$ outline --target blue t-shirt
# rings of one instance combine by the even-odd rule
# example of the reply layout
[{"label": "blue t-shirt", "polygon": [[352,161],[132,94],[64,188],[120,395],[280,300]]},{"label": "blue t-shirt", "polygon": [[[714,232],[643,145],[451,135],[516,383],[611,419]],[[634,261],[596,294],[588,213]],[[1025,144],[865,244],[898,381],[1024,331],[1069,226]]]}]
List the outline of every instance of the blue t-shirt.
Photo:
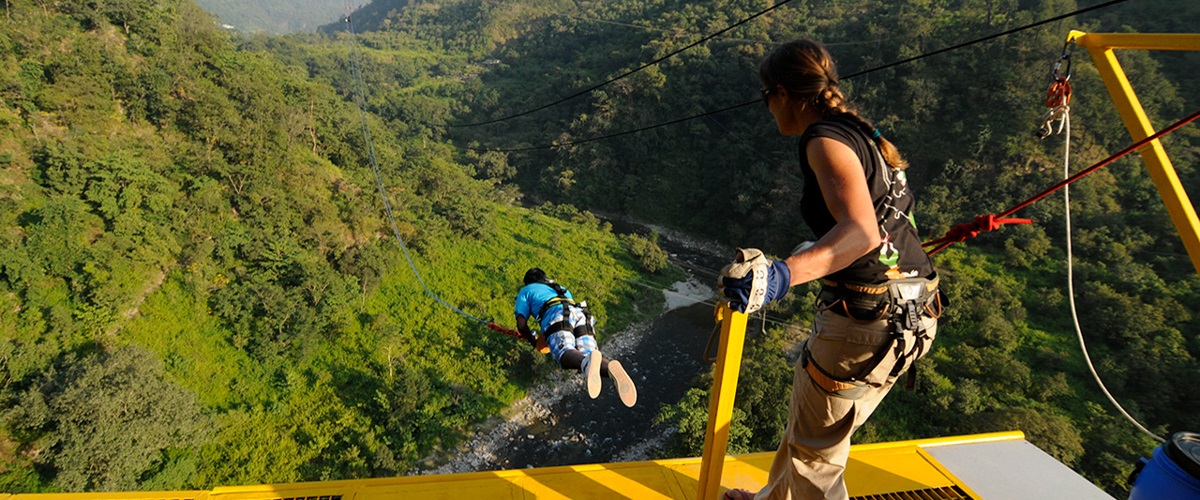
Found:
[{"label": "blue t-shirt", "polygon": [[[515,314],[537,320],[543,332],[552,324],[560,320],[563,312],[563,305],[554,305],[548,308],[543,318],[537,318],[536,316],[546,302],[558,296],[557,292],[549,285],[542,283],[532,283],[521,288],[516,297],[515,308]],[[573,300],[570,291],[565,291],[566,298]]]}]

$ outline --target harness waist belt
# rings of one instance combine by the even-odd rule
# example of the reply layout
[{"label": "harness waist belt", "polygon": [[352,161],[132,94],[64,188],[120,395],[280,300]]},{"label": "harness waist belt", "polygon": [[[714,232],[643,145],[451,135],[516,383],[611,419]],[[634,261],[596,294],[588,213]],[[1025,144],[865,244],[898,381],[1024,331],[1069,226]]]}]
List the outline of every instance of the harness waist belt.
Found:
[{"label": "harness waist belt", "polygon": [[840,282],[828,279],[823,279],[822,284],[827,287],[834,288],[840,288],[860,293],[871,295],[877,295],[886,293],[888,289],[885,284],[875,285],[871,285]]},{"label": "harness waist belt", "polygon": [[[876,284],[865,284],[845,282],[840,282],[828,279],[823,279],[822,284],[827,287],[834,288],[838,288],[869,295],[877,295],[886,293],[888,290],[888,283]],[[939,277],[934,278],[926,281],[925,286],[926,292],[930,293],[937,289],[939,281]]]},{"label": "harness waist belt", "polygon": [[541,319],[545,317],[545,313],[552,307],[556,305],[562,305],[564,308],[564,312],[568,305],[572,305],[576,304],[572,300],[562,296],[558,296],[545,301],[537,314],[537,318]]},{"label": "harness waist belt", "polygon": [[573,328],[569,321],[561,320],[551,324],[545,331],[545,335],[549,335],[559,331],[572,331]]},{"label": "harness waist belt", "polygon": [[822,279],[822,287],[818,295],[818,310],[827,311],[860,321],[875,321],[889,319],[896,314],[906,312],[903,305],[910,300],[916,300],[916,308],[925,310],[919,312],[934,317],[940,316],[940,306],[936,312],[929,308],[929,304],[938,301],[938,289],[939,277],[929,279],[915,278],[889,281],[881,284],[868,284],[841,282],[828,279]]}]

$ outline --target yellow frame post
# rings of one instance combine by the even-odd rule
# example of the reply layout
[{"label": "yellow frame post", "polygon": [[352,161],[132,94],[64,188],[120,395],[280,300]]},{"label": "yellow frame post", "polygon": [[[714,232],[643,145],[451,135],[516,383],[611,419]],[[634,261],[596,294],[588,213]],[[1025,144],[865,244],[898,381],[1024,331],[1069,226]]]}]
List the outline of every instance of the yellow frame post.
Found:
[{"label": "yellow frame post", "polygon": [[[1127,129],[1135,142],[1144,139],[1156,133],[1114,54],[1113,49],[1200,51],[1200,34],[1089,34],[1078,31],[1071,31],[1067,41],[1087,48]],[[1154,140],[1139,149],[1142,157],[1197,272],[1200,273],[1200,221],[1160,141]]]},{"label": "yellow frame post", "polygon": [[720,325],[721,335],[719,340],[717,361],[714,370],[714,381],[710,395],[709,416],[706,428],[704,449],[702,457],[697,498],[699,500],[713,500],[718,498],[725,459],[733,407],[743,350],[747,320],[747,315],[730,309],[727,302],[721,301],[717,306],[716,312]]}]

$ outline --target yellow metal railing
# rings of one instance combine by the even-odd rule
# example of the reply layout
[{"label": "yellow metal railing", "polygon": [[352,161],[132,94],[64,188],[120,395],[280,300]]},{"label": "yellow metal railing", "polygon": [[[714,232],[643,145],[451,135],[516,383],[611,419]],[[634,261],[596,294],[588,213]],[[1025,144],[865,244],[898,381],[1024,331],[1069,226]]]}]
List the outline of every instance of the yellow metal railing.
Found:
[{"label": "yellow metal railing", "polygon": [[[1072,42],[1088,50],[1126,127],[1134,141],[1139,141],[1156,133],[1114,53],[1116,49],[1148,50],[1200,51],[1200,34],[1090,34],[1079,31],[1071,31],[1067,39],[1068,43]],[[1160,141],[1154,140],[1139,150],[1150,174],[1196,270],[1200,274],[1200,221]]]},{"label": "yellow metal railing", "polygon": [[718,498],[726,453],[734,400],[738,379],[743,349],[747,319],[746,314],[729,309],[727,302],[721,301],[717,306],[716,313],[717,319],[720,323],[720,334],[713,386],[710,394],[709,417],[706,429],[697,496],[697,500],[710,500]]},{"label": "yellow metal railing", "polygon": [[[285,499],[342,500],[469,500],[500,499],[523,500],[575,500],[627,498],[641,500],[694,500],[702,468],[698,457],[674,459],[431,475],[423,475],[311,482],[222,486],[207,490],[124,492],[0,494],[0,500],[280,500]],[[1024,440],[1024,435],[1018,431],[851,446],[846,470],[847,487],[852,498],[983,498],[953,473],[950,466],[939,461],[932,451],[937,448]],[[720,495],[720,487],[758,489],[765,481],[774,456],[773,451],[727,457],[723,462],[723,473],[711,483],[718,489],[706,494],[708,499]],[[936,496],[931,493],[952,490],[963,491],[964,496]]]}]

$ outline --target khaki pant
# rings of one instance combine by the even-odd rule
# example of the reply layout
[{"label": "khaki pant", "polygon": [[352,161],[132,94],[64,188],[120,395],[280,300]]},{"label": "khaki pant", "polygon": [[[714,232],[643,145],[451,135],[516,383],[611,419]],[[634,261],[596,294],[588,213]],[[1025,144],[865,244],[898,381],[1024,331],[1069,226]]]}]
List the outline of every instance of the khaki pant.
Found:
[{"label": "khaki pant", "polygon": [[[850,437],[867,419],[890,390],[895,380],[888,377],[897,360],[893,349],[888,349],[887,355],[865,379],[870,385],[862,397],[852,400],[833,396],[814,383],[799,361],[796,365],[788,424],[769,473],[768,484],[756,495],[755,499],[819,499],[844,500],[849,498],[844,479],[845,466],[849,457]],[[843,379],[859,376],[868,368],[875,354],[890,343],[891,321],[880,321],[863,323],[826,311],[818,313],[814,321],[813,334],[807,342],[812,359],[833,377]],[[923,354],[927,353],[936,334],[937,322],[935,318],[921,317],[928,337]],[[906,337],[906,351],[915,346],[909,333]]]}]

